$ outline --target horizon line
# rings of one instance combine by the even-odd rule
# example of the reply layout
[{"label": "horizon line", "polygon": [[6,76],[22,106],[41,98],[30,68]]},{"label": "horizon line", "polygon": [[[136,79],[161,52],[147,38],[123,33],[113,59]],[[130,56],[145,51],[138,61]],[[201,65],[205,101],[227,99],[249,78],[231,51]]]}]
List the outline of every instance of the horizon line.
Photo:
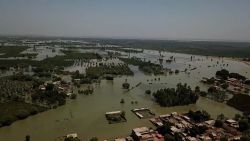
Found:
[{"label": "horizon line", "polygon": [[235,42],[250,43],[250,40],[243,40],[225,39],[211,39],[187,38],[178,39],[174,38],[159,38],[135,37],[117,36],[113,37],[113,36],[108,37],[100,36],[73,36],[55,35],[47,35],[29,34],[0,34],[0,37],[36,37],[59,38],[70,38],[95,39],[103,39],[120,40],[144,40],[161,41],[174,41],[191,42]]}]

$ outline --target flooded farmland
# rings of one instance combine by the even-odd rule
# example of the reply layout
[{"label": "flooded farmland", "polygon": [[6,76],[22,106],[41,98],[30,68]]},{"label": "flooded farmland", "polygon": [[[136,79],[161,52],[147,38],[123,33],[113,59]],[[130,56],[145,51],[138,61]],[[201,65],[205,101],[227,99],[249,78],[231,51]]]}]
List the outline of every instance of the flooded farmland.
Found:
[{"label": "flooded farmland", "polygon": [[[139,70],[138,67],[130,65],[131,70],[134,72],[134,76],[119,76],[111,80],[103,80],[98,84],[92,84],[94,88],[94,93],[91,95],[78,95],[77,100],[68,100],[66,105],[53,109],[14,123],[10,126],[0,128],[0,140],[19,140],[28,134],[36,141],[52,141],[59,137],[69,133],[78,133],[78,136],[84,141],[96,136],[100,139],[113,139],[120,136],[125,136],[129,134],[133,128],[143,126],[153,127],[151,123],[146,119],[140,119],[130,111],[135,108],[147,107],[157,115],[175,112],[182,113],[187,112],[190,110],[206,110],[213,118],[222,113],[228,117],[232,117],[237,113],[241,113],[240,111],[228,106],[224,103],[219,103],[206,98],[200,97],[197,103],[192,105],[171,107],[168,108],[159,106],[153,99],[152,95],[145,95],[145,90],[155,91],[155,90],[168,87],[170,88],[175,87],[177,83],[186,83],[192,87],[199,86],[202,90],[206,90],[208,87],[199,81],[204,77],[210,77],[214,76],[216,71],[225,68],[230,71],[243,74],[249,78],[250,67],[243,63],[226,59],[201,56],[195,56],[192,62],[190,59],[191,55],[163,52],[161,52],[162,57],[164,61],[172,56],[175,56],[175,62],[170,63],[163,61],[162,64],[165,67],[173,70],[177,69],[181,71],[179,74],[153,76],[155,75],[146,75]],[[137,57],[155,63],[159,63],[159,52],[151,50],[144,50],[143,53],[123,53],[125,57]],[[108,122],[105,118],[105,113],[111,111],[115,111],[118,110],[122,110],[126,112],[127,122],[115,124],[108,124]],[[78,70],[83,73],[86,66],[85,64],[80,65],[80,63],[76,61],[73,66],[64,69],[71,71],[75,71]],[[126,78],[131,86],[136,88],[129,90],[130,91],[122,89],[122,85],[125,81]],[[106,60],[105,63],[123,63],[118,59],[112,60]],[[124,99],[125,103],[121,105],[120,100]],[[188,73],[181,72],[185,69],[188,69]],[[137,101],[137,104],[132,104],[131,101]],[[138,87],[134,87],[139,83],[142,83]],[[40,55],[41,58],[47,55]]]}]

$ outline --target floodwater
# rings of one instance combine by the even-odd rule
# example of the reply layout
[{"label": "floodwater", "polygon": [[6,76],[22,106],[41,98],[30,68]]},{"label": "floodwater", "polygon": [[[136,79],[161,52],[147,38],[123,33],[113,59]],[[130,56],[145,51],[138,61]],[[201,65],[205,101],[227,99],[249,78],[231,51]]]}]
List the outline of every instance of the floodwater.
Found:
[{"label": "floodwater", "polygon": [[[150,108],[156,115],[174,112],[184,113],[190,110],[205,110],[209,112],[213,118],[222,113],[228,117],[232,117],[237,113],[241,113],[240,111],[228,106],[224,103],[219,103],[206,98],[200,97],[197,103],[192,105],[166,108],[167,107],[161,107],[153,101],[152,96],[145,94],[145,90],[149,89],[153,91],[160,88],[171,87],[175,87],[178,82],[186,83],[193,88],[198,85],[200,86],[202,90],[206,90],[207,86],[200,83],[199,81],[204,77],[210,77],[214,76],[216,71],[225,68],[233,72],[237,72],[242,74],[249,78],[250,67],[243,63],[225,59],[213,58],[208,58],[201,56],[196,56],[192,62],[190,59],[190,55],[169,53],[164,53],[165,58],[172,56],[176,56],[176,62],[169,64],[164,61],[163,66],[174,69],[184,70],[186,67],[190,73],[181,72],[177,75],[173,74],[164,76],[152,76],[145,75],[139,71],[137,67],[133,66],[130,66],[136,75],[132,76],[124,76],[115,78],[113,81],[107,80],[102,80],[100,84],[93,84],[95,90],[92,95],[78,95],[77,100],[68,100],[67,104],[56,109],[53,109],[14,123],[11,126],[0,128],[0,141],[15,141],[24,140],[26,135],[31,135],[31,140],[38,141],[55,141],[59,137],[71,133],[77,133],[82,140],[88,140],[92,137],[97,137],[101,140],[106,139],[113,139],[117,137],[122,137],[130,134],[133,128],[143,126],[153,127],[148,119],[140,119],[130,111],[133,110],[131,109],[145,107]],[[108,124],[105,118],[105,112],[115,111],[118,110],[124,110],[126,113],[127,122],[115,124]],[[141,58],[148,57],[146,58],[153,62],[157,62],[157,51],[144,51],[144,54],[129,54],[132,56],[134,55]],[[122,84],[125,80],[126,78],[132,87],[141,82],[142,84],[130,91],[122,89]],[[124,105],[119,103],[122,97],[125,101]],[[131,104],[131,101],[138,101],[138,104]],[[221,64],[228,64],[228,66],[224,66]],[[195,66],[197,69],[192,70]],[[217,65],[217,60],[220,63]],[[189,64],[191,65],[189,69]]]},{"label": "floodwater", "polygon": [[26,50],[20,53],[22,54],[26,54],[26,53],[30,54],[34,53],[38,55],[33,59],[35,60],[40,61],[50,57],[54,57],[58,55],[64,55],[60,50],[64,49],[60,47],[41,46],[40,46],[33,48],[29,48]]}]

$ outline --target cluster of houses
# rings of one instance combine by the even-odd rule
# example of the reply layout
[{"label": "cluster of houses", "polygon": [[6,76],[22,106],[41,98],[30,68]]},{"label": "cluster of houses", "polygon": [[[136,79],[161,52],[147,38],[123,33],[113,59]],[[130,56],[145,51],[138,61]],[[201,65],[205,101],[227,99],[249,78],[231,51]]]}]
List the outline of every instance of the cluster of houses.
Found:
[{"label": "cluster of houses", "polygon": [[[234,78],[229,78],[225,81],[226,83],[227,85],[228,83],[228,88],[227,86],[226,91],[231,93],[234,94],[248,94],[250,90],[250,85],[245,84],[244,81]],[[222,79],[216,78],[211,78],[209,79],[204,77],[201,81],[202,82],[208,84],[210,84],[211,79],[213,79],[212,81],[214,86],[213,87],[218,90],[222,90],[222,85],[224,84],[220,83]]]},{"label": "cluster of houses", "polygon": [[[229,141],[231,141],[240,140],[242,133],[237,130],[239,126],[238,122],[232,119],[228,119],[224,122],[223,127],[219,128],[218,128],[214,126],[215,122],[215,120],[209,120],[202,122],[197,122],[193,121],[189,116],[179,114],[175,112],[170,114],[161,115],[158,117],[152,118],[150,119],[151,123],[157,127],[163,126],[165,122],[168,122],[172,124],[170,128],[170,132],[169,134],[174,136],[177,132],[180,135],[183,141],[208,141],[219,140],[223,137],[227,137]],[[164,141],[164,136],[157,131],[151,128],[145,127],[138,127],[140,128],[136,128],[132,129],[132,132],[130,136],[122,138],[117,138],[113,141]],[[197,136],[192,136],[187,132],[187,129],[191,129],[192,128],[196,126],[196,127],[201,126],[205,126],[207,129],[204,133],[200,134],[195,135]]]},{"label": "cluster of houses", "polygon": [[228,86],[227,91],[231,92],[235,94],[243,93],[247,93],[245,94],[249,93],[250,89],[250,85],[248,85],[244,84],[242,80],[239,80],[234,78],[229,78],[226,82],[229,84],[229,88]]},{"label": "cluster of houses", "polygon": [[117,138],[113,141],[164,141],[164,136],[163,136],[156,131],[150,128],[146,127],[141,127],[137,128],[134,128],[132,131],[131,136],[130,136],[123,138]]},{"label": "cluster of houses", "polygon": [[[183,141],[208,141],[219,140],[224,137],[226,137],[230,141],[234,141],[239,140],[242,136],[242,132],[238,131],[239,126],[238,121],[232,120],[234,119],[229,119],[225,120],[222,127],[216,127],[215,124],[215,120],[212,119],[204,121],[199,122],[195,121],[190,117],[186,114],[179,114],[176,112],[174,112],[170,114],[161,115],[157,117],[152,118],[149,120],[154,126],[158,128],[159,127],[164,126],[164,123],[171,123],[170,130],[169,134],[175,136],[176,133],[178,133]],[[164,135],[163,135],[156,130],[150,127],[151,128],[145,127],[139,127],[132,129],[130,136],[113,139],[115,140],[113,141],[163,141],[165,140]],[[189,129],[192,129],[196,127],[206,127],[206,129],[203,133],[198,133],[194,136],[189,132]],[[114,111],[110,112],[107,112],[104,116],[113,118],[118,116],[119,118],[122,114],[122,111]],[[139,110],[149,110],[146,108],[143,108],[139,109],[134,109],[135,112]],[[72,136],[75,138],[77,137],[76,134],[71,134],[67,136]],[[107,141],[109,140],[105,140],[103,141]]]},{"label": "cluster of houses", "polygon": [[[150,119],[150,120],[156,127],[163,126],[164,122],[169,122],[173,124],[170,128],[171,132],[169,133],[173,135],[177,133],[182,136],[182,140],[187,141],[205,141],[220,140],[221,138],[226,136],[229,140],[239,140],[242,135],[242,133],[237,130],[238,126],[238,122],[232,119],[230,119],[226,120],[223,126],[224,127],[218,128],[214,126],[215,120],[210,120],[202,122],[196,122],[194,121],[189,117],[185,115],[181,115],[174,112],[174,113],[163,115],[161,115],[158,117]],[[192,129],[193,127],[197,127],[199,126],[205,126],[207,129],[204,133],[196,135],[195,137],[190,135],[187,131],[187,129]]]},{"label": "cluster of houses", "polygon": [[46,86],[49,84],[53,84],[55,88],[56,88],[59,93],[66,93],[67,96],[71,96],[73,91],[73,88],[71,84],[67,82],[61,81],[54,81],[56,82],[50,82],[44,83],[44,84],[39,86],[39,89],[43,91],[47,90],[46,89]]}]

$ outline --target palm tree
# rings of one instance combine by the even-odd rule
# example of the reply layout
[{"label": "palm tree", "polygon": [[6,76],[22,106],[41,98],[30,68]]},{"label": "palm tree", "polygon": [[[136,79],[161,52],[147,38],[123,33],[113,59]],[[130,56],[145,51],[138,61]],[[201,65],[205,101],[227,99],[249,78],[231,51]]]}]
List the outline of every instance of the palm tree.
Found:
[{"label": "palm tree", "polygon": [[195,93],[200,93],[200,88],[201,87],[197,86],[195,88]]}]

